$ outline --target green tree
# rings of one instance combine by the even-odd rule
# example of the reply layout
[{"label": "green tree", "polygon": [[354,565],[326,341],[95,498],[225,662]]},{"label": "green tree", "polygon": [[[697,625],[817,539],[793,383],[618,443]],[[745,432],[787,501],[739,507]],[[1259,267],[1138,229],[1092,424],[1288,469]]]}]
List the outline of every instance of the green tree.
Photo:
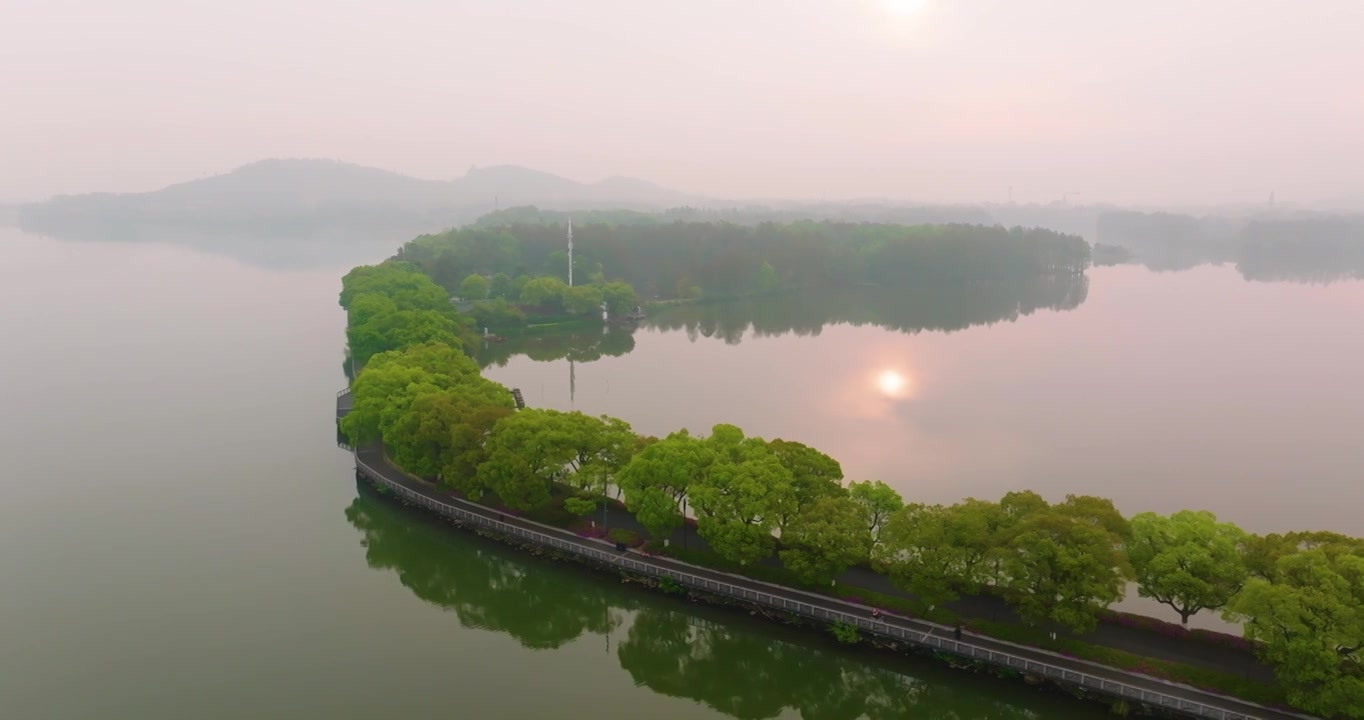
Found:
[{"label": "green tree", "polygon": [[1126,561],[1116,537],[1106,529],[1084,519],[1052,508],[1034,511],[1020,521],[1003,550],[1002,560],[1007,599],[1025,620],[1035,623],[1053,621],[1081,632],[1092,630],[1102,609],[1122,598],[1126,580]]},{"label": "green tree", "polygon": [[498,298],[494,300],[477,302],[468,313],[480,327],[492,329],[513,328],[524,326],[526,322],[526,314],[503,298]]},{"label": "green tree", "polygon": [[517,299],[517,294],[513,290],[511,278],[504,273],[498,272],[492,276],[489,286],[488,297],[492,299],[499,299],[511,301]]},{"label": "green tree", "polygon": [[580,497],[594,502],[604,494],[606,486],[628,461],[634,446],[634,436],[628,425],[617,419],[592,417],[579,412],[561,412],[552,410],[526,409],[500,420],[494,427],[486,445],[487,458],[478,469],[478,482],[491,489],[511,508],[530,509],[548,504],[554,483],[563,483],[573,488]]},{"label": "green tree", "polygon": [[532,278],[524,273],[513,278],[511,282],[511,294],[509,299],[519,301],[522,293],[526,285],[530,282]]},{"label": "green tree", "polygon": [[362,326],[371,320],[377,317],[397,312],[398,306],[390,297],[382,293],[374,292],[368,292],[354,296],[347,311],[348,328]]},{"label": "green tree", "polygon": [[429,310],[399,310],[370,317],[363,325],[347,327],[348,346],[356,362],[363,366],[375,354],[411,345],[436,343],[458,348],[464,347],[464,341],[472,334],[457,319],[445,313]]},{"label": "green tree", "polygon": [[885,524],[874,559],[885,565],[894,583],[917,597],[926,605],[939,605],[955,599],[961,590],[975,591],[987,578],[985,561],[995,551],[998,538],[991,525],[990,503],[970,500],[953,506],[910,504],[895,512]]},{"label": "green tree", "polygon": [[1090,496],[1067,495],[1065,501],[1053,506],[1054,510],[1089,523],[1110,533],[1118,544],[1125,544],[1132,539],[1132,531],[1130,523],[1118,510],[1110,499]]},{"label": "green tree", "polygon": [[1219,522],[1211,512],[1180,511],[1167,517],[1148,512],[1136,515],[1131,519],[1132,540],[1128,548],[1128,555],[1135,572],[1139,595],[1155,599],[1178,612],[1185,626],[1191,616],[1204,609],[1216,610],[1224,607],[1246,582],[1248,575],[1241,551],[1246,534],[1233,524]]},{"label": "green tree", "polygon": [[432,385],[408,387],[404,392],[412,397],[404,409],[384,425],[385,445],[392,461],[409,472],[424,477],[435,477],[450,460],[453,440],[452,430],[467,407],[459,392],[441,390]]},{"label": "green tree", "polygon": [[599,313],[603,300],[603,294],[599,288],[589,285],[566,287],[561,298],[565,309],[568,313],[576,315],[585,315],[591,313]]},{"label": "green tree", "polygon": [[468,396],[484,398],[486,405],[510,407],[513,401],[505,387],[481,377],[471,359],[454,348],[441,344],[410,345],[400,350],[387,351],[373,356],[361,372],[352,388],[352,410],[342,419],[341,428],[355,446],[379,440],[389,440],[384,435],[384,427],[391,427],[408,408],[418,390],[451,390],[457,388],[468,388]]},{"label": "green tree", "polygon": [[774,543],[772,531],[776,526],[776,518],[788,504],[795,504],[791,474],[759,438],[744,438],[742,431],[731,425],[716,425],[707,443],[714,450],[715,458],[702,477],[693,481],[689,488],[689,495],[698,517],[698,533],[724,558],[744,564],[771,556]]},{"label": "green tree", "polygon": [[683,507],[691,481],[703,474],[713,459],[713,453],[705,441],[693,437],[683,430],[651,444],[639,451],[618,474],[617,483],[624,492],[627,506],[653,538],[667,539],[684,522]]},{"label": "green tree", "polygon": [[864,525],[861,509],[848,497],[826,496],[806,505],[792,520],[782,534],[782,542],[785,547],[779,554],[783,564],[805,582],[826,584],[850,566],[865,559],[870,551],[871,539]]},{"label": "green tree", "polygon": [[523,304],[535,306],[546,305],[562,306],[568,286],[561,280],[551,277],[537,277],[526,282],[520,292],[520,300]]},{"label": "green tree", "polygon": [[787,525],[802,508],[824,498],[846,497],[848,492],[841,484],[843,474],[840,464],[831,457],[815,449],[798,442],[777,439],[768,443],[768,448],[792,475],[792,488],[795,502],[780,510],[777,518],[778,528],[784,532]]},{"label": "green tree", "polygon": [[1228,619],[1243,620],[1245,637],[1261,644],[1261,655],[1274,665],[1276,677],[1295,707],[1326,717],[1364,717],[1364,620],[1364,552],[1348,544],[1330,544],[1303,549],[1283,555],[1274,563],[1271,580],[1253,576],[1228,606]]},{"label": "green tree", "polygon": [[508,406],[483,406],[472,408],[462,414],[459,421],[451,426],[449,459],[442,471],[442,480],[448,485],[476,501],[490,490],[484,483],[478,472],[478,467],[487,460],[487,442],[496,423],[515,412]]},{"label": "green tree", "polygon": [[635,289],[626,282],[614,281],[601,286],[603,298],[607,305],[609,313],[614,317],[626,315],[632,312],[640,303]]},{"label": "green tree", "polygon": [[860,508],[865,522],[874,544],[878,542],[883,527],[892,514],[905,505],[897,491],[880,481],[862,481],[851,483],[848,488],[850,497]]},{"label": "green tree", "polygon": [[613,485],[619,486],[618,476],[622,469],[629,464],[637,448],[637,436],[625,421],[607,416],[591,417],[579,412],[566,413],[565,419],[576,444],[576,452],[570,463],[569,483],[581,494],[594,503],[605,500],[609,487]]},{"label": "green tree", "polygon": [[465,300],[482,300],[488,297],[490,288],[489,280],[481,275],[475,274],[469,274],[461,283],[459,287],[459,296]]},{"label": "green tree", "polygon": [[550,502],[552,484],[561,479],[569,472],[569,465],[577,453],[578,438],[573,437],[573,431],[563,419],[564,412],[531,408],[519,411],[496,422],[486,444],[487,459],[478,467],[478,483],[492,490],[509,508],[528,510],[545,506]]}]

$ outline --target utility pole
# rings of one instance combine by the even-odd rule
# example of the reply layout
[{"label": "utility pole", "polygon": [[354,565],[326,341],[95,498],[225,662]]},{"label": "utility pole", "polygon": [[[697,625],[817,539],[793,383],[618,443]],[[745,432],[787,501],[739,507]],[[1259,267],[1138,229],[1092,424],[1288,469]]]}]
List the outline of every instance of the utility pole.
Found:
[{"label": "utility pole", "polygon": [[568,286],[573,287],[573,242],[572,221],[569,217],[568,224]]}]

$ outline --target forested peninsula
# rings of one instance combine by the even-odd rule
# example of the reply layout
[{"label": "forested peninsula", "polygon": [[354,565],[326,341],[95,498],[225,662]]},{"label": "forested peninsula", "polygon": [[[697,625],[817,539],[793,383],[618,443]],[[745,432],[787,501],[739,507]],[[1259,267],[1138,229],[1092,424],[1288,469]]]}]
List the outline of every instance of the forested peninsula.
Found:
[{"label": "forested peninsula", "polygon": [[[469,277],[552,277],[568,268],[561,227],[468,228],[413,240],[390,262],[353,269],[344,279],[340,302],[347,312],[351,356],[362,368],[352,385],[353,406],[340,425],[354,446],[382,441],[392,462],[408,471],[505,510],[696,562],[827,592],[848,592],[835,581],[850,566],[883,575],[900,593],[858,593],[865,602],[954,623],[943,605],[967,595],[1000,597],[1027,625],[1019,627],[969,618],[971,628],[1271,704],[1282,702],[1328,717],[1364,716],[1364,541],[1323,531],[1255,536],[1204,511],[1124,517],[1107,498],[1073,495],[1054,503],[1031,492],[1012,492],[997,501],[970,499],[948,506],[907,502],[889,486],[873,480],[846,483],[838,461],[799,442],[761,439],[724,423],[699,436],[683,429],[661,438],[638,434],[622,419],[540,409],[516,409],[509,389],[482,377],[472,357],[480,342],[474,320],[451,304]],[[1047,231],[959,226],[912,227],[807,223],[745,227],[694,222],[660,226],[576,226],[575,274],[602,289],[614,281],[664,299],[736,297],[807,288],[867,284],[890,290],[950,279],[964,286],[1020,277],[1083,273],[1090,259],[1084,240]],[[1171,628],[1187,642],[1241,642],[1274,668],[1277,686],[1075,644],[1049,643],[1034,627],[1060,627],[1082,633],[1095,627],[1130,582],[1186,619],[1199,612],[1219,612],[1244,624],[1245,640]],[[648,534],[595,524],[596,513],[621,501]],[[694,528],[706,547],[680,548],[666,541],[686,525]]]}]

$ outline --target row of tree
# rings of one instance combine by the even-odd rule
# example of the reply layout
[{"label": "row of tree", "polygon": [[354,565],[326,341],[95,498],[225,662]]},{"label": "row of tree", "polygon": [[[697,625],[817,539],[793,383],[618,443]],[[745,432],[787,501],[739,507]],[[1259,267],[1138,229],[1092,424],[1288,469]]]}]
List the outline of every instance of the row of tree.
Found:
[{"label": "row of tree", "polygon": [[633,312],[638,305],[639,299],[633,287],[622,281],[607,281],[598,274],[589,284],[571,286],[557,277],[520,275],[513,278],[504,273],[490,275],[471,274],[460,282],[457,293],[462,300],[475,302],[468,314],[482,327],[495,329],[526,324],[529,314],[556,316],[583,316],[596,313],[604,306],[613,318]]},{"label": "row of tree", "polygon": [[1257,641],[1298,707],[1326,715],[1359,713],[1364,690],[1364,542],[1326,532],[1253,537],[1207,513],[1145,514],[1125,519],[1108,499],[1075,495],[1053,505],[1032,492],[1012,492],[996,503],[971,499],[951,506],[905,505],[895,490],[879,482],[845,484],[838,461],[801,443],[748,437],[737,427],[719,424],[704,438],[680,430],[661,439],[641,437],[620,419],[536,409],[515,411],[509,390],[480,376],[475,362],[449,342],[428,338],[432,296],[407,268],[358,269],[347,276],[341,300],[353,322],[369,325],[377,317],[364,309],[382,307],[393,316],[393,343],[410,336],[423,339],[372,355],[353,387],[354,406],[341,425],[354,444],[382,441],[394,461],[411,472],[438,479],[476,499],[490,493],[507,507],[530,510],[561,501],[566,509],[585,516],[616,492],[654,538],[667,538],[694,514],[697,532],[718,555],[738,563],[753,563],[774,556],[808,583],[826,583],[850,566],[866,563],[929,605],[963,593],[998,592],[1028,621],[1059,623],[1082,631],[1093,627],[1101,610],[1122,597],[1127,582],[1136,580],[1140,593],[1170,605],[1186,619],[1201,610],[1219,610],[1244,623],[1247,638]]},{"label": "row of tree", "polygon": [[1155,270],[1182,270],[1205,264],[1234,263],[1244,277],[1251,280],[1317,282],[1364,278],[1364,218],[1308,213],[1238,219],[1127,211],[1107,211],[1097,218],[1097,242],[1128,251],[1131,256],[1112,255],[1110,262],[1139,262]]},{"label": "row of tree", "polygon": [[340,303],[347,312],[347,338],[350,356],[361,367],[375,354],[423,343],[438,343],[457,349],[474,348],[477,341],[473,321],[455,310],[446,291],[410,264],[389,261],[375,266],[359,266],[343,277]]},{"label": "row of tree", "polygon": [[[841,222],[799,222],[746,225],[723,222],[677,222],[654,224],[574,224],[574,273],[578,278],[619,278],[653,298],[737,297],[781,290],[871,284],[900,288],[926,282],[993,280],[1010,277],[1082,272],[1089,266],[1090,248],[1082,238],[1046,230],[958,224],[916,226]],[[396,257],[415,264],[453,293],[469,274],[567,276],[566,225],[516,222],[500,226],[470,226],[416,238],[402,247]]]}]

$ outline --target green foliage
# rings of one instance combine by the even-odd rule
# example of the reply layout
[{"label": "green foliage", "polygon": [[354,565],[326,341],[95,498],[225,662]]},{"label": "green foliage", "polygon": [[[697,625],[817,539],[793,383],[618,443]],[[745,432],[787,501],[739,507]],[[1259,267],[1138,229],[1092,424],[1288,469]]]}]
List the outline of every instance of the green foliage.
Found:
[{"label": "green foliage", "polygon": [[464,279],[460,284],[458,293],[461,298],[465,300],[482,300],[488,297],[490,289],[490,283],[488,279],[478,274],[471,274]]},{"label": "green foliage", "polygon": [[722,557],[743,564],[755,562],[771,555],[774,543],[771,532],[776,526],[777,518],[795,499],[791,474],[761,439],[744,437],[742,431],[732,425],[716,425],[707,441],[716,456],[702,476],[691,483],[688,492],[698,516],[698,532]]},{"label": "green foliage", "polygon": [[341,421],[341,428],[355,446],[382,439],[395,461],[410,472],[427,476],[436,475],[455,460],[456,453],[468,450],[456,444],[457,433],[468,432],[465,421],[478,419],[478,412],[506,411],[513,404],[510,394],[503,386],[482,378],[472,360],[452,347],[438,344],[422,344],[375,355],[360,374],[353,387],[353,408]]},{"label": "green foliage", "polygon": [[564,504],[564,509],[569,512],[578,516],[585,516],[592,513],[598,506],[603,499],[596,496],[577,496],[565,499]]},{"label": "green foliage", "polygon": [[865,559],[870,549],[871,539],[864,524],[860,508],[846,497],[822,497],[804,506],[782,533],[782,542],[787,547],[779,553],[783,564],[805,583],[827,583],[850,566]]},{"label": "green foliage", "polygon": [[[1090,247],[1082,238],[1046,230],[977,225],[909,225],[800,221],[742,225],[725,222],[695,222],[690,216],[672,223],[617,223],[603,214],[598,222],[577,222],[574,226],[576,277],[589,278],[598,275],[628,282],[648,297],[687,299],[752,295],[787,289],[848,286],[867,283],[908,288],[926,282],[995,282],[999,279],[1077,273],[1089,267]],[[443,234],[419,237],[403,247],[401,257],[432,273],[441,261],[478,274],[526,272],[564,277],[567,268],[563,245],[567,229],[561,218],[537,214],[507,212],[484,219],[506,225],[462,227]]]},{"label": "green foliage", "polygon": [[633,547],[641,544],[641,539],[639,535],[632,530],[621,528],[611,528],[607,534],[607,539],[614,543],[622,544]]},{"label": "green foliage", "polygon": [[389,262],[376,266],[363,266],[354,269],[344,277],[340,303],[348,312],[347,338],[351,353],[356,363],[362,366],[375,354],[416,344],[438,343],[461,349],[476,342],[472,324],[455,312],[444,289],[406,263]]},{"label": "green foliage", "polygon": [[1221,609],[1240,590],[1248,575],[1241,553],[1246,534],[1233,524],[1218,522],[1213,514],[1208,512],[1181,511],[1167,517],[1144,512],[1131,519],[1132,539],[1128,547],[1128,555],[1134,569],[1140,596],[1153,598],[1177,611],[1186,626],[1190,617],[1203,609]]},{"label": "green foliage", "polygon": [[1037,504],[1030,495],[1010,493],[1008,509],[1020,513],[1002,552],[1006,597],[1024,619],[1036,623],[1052,621],[1081,632],[1090,630],[1096,625],[1099,612],[1122,597],[1129,571],[1122,548],[1125,523],[1117,523],[1106,507],[1087,498],[1068,497],[1065,503],[1052,507]]},{"label": "green foliage", "polygon": [[581,285],[564,289],[562,296],[562,302],[566,311],[574,315],[583,315],[591,313],[599,313],[603,300],[603,292],[599,287],[590,285]]},{"label": "green foliage", "polygon": [[821,499],[846,497],[848,493],[841,485],[843,474],[840,464],[826,454],[800,443],[778,439],[770,442],[768,447],[786,469],[791,473],[794,502],[780,509],[777,518],[778,528],[784,530],[797,512]]},{"label": "green foliage", "polygon": [[534,306],[547,305],[562,307],[565,295],[569,288],[564,282],[554,277],[536,277],[525,282],[519,293],[519,298],[521,303]]},{"label": "green foliage", "polygon": [[517,294],[513,289],[511,278],[505,273],[499,272],[494,274],[491,278],[487,295],[490,299],[512,300],[516,299]]},{"label": "green foliage", "polygon": [[347,339],[350,350],[357,363],[363,365],[375,354],[417,344],[442,344],[457,348],[463,348],[463,342],[460,338],[463,329],[456,320],[444,313],[428,310],[400,310],[373,316],[363,325],[348,327]]},{"label": "green foliage", "polygon": [[477,469],[487,458],[486,443],[497,423],[515,411],[509,406],[483,406],[469,408],[461,417],[461,421],[451,427],[451,438],[448,461],[442,472],[443,482],[474,500],[478,500],[491,489],[482,483]]},{"label": "green foliage", "polygon": [[693,479],[702,476],[713,460],[713,452],[705,441],[692,437],[685,431],[679,431],[640,450],[617,475],[616,482],[624,492],[627,506],[653,538],[665,539],[683,523],[682,505]]},{"label": "green foliage", "polygon": [[476,303],[472,308],[469,313],[479,327],[493,329],[517,328],[525,325],[527,319],[525,313],[501,297],[495,299]]},{"label": "green foliage", "polygon": [[639,299],[635,289],[630,284],[618,281],[602,284],[601,289],[604,300],[612,317],[617,317],[629,314],[639,305]]},{"label": "green foliage", "polygon": [[874,543],[879,542],[881,531],[891,515],[905,505],[897,491],[880,481],[851,482],[848,489],[851,498],[860,508],[866,525]]},{"label": "green foliage", "polygon": [[924,605],[940,605],[956,598],[959,591],[975,591],[988,580],[986,560],[998,551],[1000,540],[997,530],[997,505],[976,500],[970,500],[950,507],[911,504],[895,512],[887,522],[881,536],[881,543],[872,557],[887,569],[896,585],[920,598]]},{"label": "green foliage", "polygon": [[857,644],[860,640],[860,635],[856,626],[836,620],[830,627],[830,631],[839,642],[847,644]]},{"label": "green foliage", "polygon": [[478,482],[492,490],[509,507],[526,511],[549,504],[553,483],[565,483],[584,495],[602,495],[606,484],[628,462],[634,446],[633,434],[628,425],[616,419],[591,417],[579,412],[563,412],[541,409],[525,409],[498,421],[485,445],[486,459],[477,470]]},{"label": "green foliage", "polygon": [[1244,620],[1245,636],[1262,644],[1262,655],[1274,664],[1276,675],[1294,706],[1328,717],[1364,717],[1364,552],[1355,541],[1307,547],[1283,555],[1273,564],[1272,579],[1252,578],[1228,606],[1231,618]]},{"label": "green foliage", "polygon": [[679,582],[669,577],[663,577],[658,579],[658,588],[666,593],[677,595],[682,594],[686,591],[686,587]]}]

